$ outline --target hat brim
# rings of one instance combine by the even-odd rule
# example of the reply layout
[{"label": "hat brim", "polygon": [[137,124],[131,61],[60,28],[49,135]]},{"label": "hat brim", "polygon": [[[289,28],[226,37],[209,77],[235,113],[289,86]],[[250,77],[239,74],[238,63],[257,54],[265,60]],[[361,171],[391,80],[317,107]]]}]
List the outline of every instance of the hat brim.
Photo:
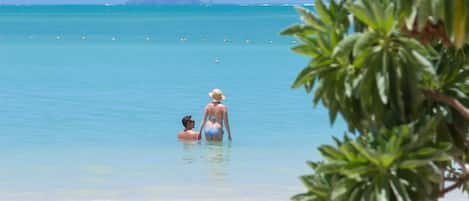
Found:
[{"label": "hat brim", "polygon": [[210,98],[211,96],[212,100],[217,101],[225,100],[225,96],[223,95],[221,95],[221,99],[216,99],[213,97],[213,93],[211,92],[208,93],[208,94]]}]

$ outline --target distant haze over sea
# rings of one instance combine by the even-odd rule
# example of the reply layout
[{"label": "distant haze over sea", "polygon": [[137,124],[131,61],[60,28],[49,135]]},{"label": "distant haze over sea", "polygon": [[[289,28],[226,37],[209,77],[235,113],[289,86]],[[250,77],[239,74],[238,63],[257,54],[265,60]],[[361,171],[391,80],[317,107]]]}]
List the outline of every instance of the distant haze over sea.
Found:
[{"label": "distant haze over sea", "polygon": [[202,1],[198,0],[130,0],[126,2],[128,3],[126,4],[199,4],[203,3]]},{"label": "distant haze over sea", "polygon": [[116,4],[135,3],[139,4],[142,3],[146,3],[181,4],[198,4],[203,3],[226,4],[296,4],[313,3],[315,0],[0,0],[0,4],[26,5],[43,4],[96,4]]}]

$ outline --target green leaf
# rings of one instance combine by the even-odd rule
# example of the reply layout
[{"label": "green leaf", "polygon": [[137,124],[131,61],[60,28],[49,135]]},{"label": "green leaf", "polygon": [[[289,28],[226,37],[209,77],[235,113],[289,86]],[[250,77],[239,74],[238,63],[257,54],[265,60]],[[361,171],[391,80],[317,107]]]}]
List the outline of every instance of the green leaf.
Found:
[{"label": "green leaf", "polygon": [[408,160],[401,162],[399,165],[400,168],[404,169],[408,169],[412,170],[419,167],[429,165],[430,160]]},{"label": "green leaf", "polygon": [[377,72],[376,75],[377,88],[379,93],[380,98],[383,104],[387,104],[388,102],[389,86],[390,88],[389,79],[388,66],[389,62],[388,55],[385,53],[383,53],[382,60],[382,70]]},{"label": "green leaf", "polygon": [[439,153],[441,152],[437,149],[430,147],[425,147],[423,148],[418,150],[414,153],[415,155],[415,157],[421,158],[425,158],[430,157]]},{"label": "green leaf", "polygon": [[334,136],[332,137],[333,139],[336,144],[336,146],[340,147],[343,143],[336,137]]},{"label": "green leaf", "polygon": [[389,4],[385,11],[385,18],[386,18],[384,22],[384,28],[386,33],[390,34],[393,28],[396,23],[396,21],[394,15],[394,4],[392,3]]},{"label": "green leaf", "polygon": [[321,99],[323,94],[326,89],[326,87],[324,85],[324,81],[320,80],[319,83],[319,84],[315,91],[313,101],[313,105],[316,106]]},{"label": "green leaf", "polygon": [[394,154],[390,153],[386,153],[381,155],[380,156],[380,160],[384,168],[387,168],[393,164],[397,156]]},{"label": "green leaf", "polygon": [[323,156],[332,160],[344,160],[345,158],[345,156],[339,151],[335,148],[329,145],[323,145],[319,147],[319,151],[321,152]]},{"label": "green leaf", "polygon": [[431,4],[428,2],[422,2],[421,0],[421,3],[419,5],[417,19],[417,29],[418,31],[422,31],[423,29],[427,24],[428,18],[430,17],[431,13]]},{"label": "green leaf", "polygon": [[371,48],[368,48],[364,50],[360,52],[360,53],[355,59],[353,63],[353,66],[358,67],[362,67],[363,64],[366,59],[368,59],[372,51],[371,52]]},{"label": "green leaf", "polygon": [[310,93],[312,90],[314,86],[314,82],[316,81],[309,79],[304,83],[304,87],[307,93]]},{"label": "green leaf", "polygon": [[303,194],[299,194],[292,197],[291,198],[292,201],[312,201],[317,199],[317,196],[307,193],[301,193]]},{"label": "green leaf", "polygon": [[[366,175],[371,173],[376,170],[372,167],[366,164],[363,164],[363,165],[356,167],[351,168],[347,168],[341,169],[341,174],[343,174],[349,178],[357,181],[361,181],[365,179]],[[364,177],[361,176],[363,175]],[[353,162],[355,162],[354,160]]]},{"label": "green leaf", "polygon": [[353,147],[351,147],[350,143],[347,143],[343,144],[339,147],[341,151],[341,153],[345,156],[348,161],[356,161],[357,159],[356,155],[353,150]]},{"label": "green leaf", "polygon": [[318,49],[310,45],[300,45],[293,47],[292,50],[300,54],[307,55],[307,56],[316,57],[320,55],[322,55],[321,54]]},{"label": "green leaf", "polygon": [[326,174],[334,174],[340,172],[342,168],[346,165],[346,163],[342,161],[329,161],[331,162],[321,164],[316,168],[316,172]]},{"label": "green leaf", "polygon": [[468,99],[468,96],[466,95],[469,95],[469,94],[467,94],[461,91],[460,89],[453,87],[448,90],[452,92],[456,95],[457,98],[462,99]]},{"label": "green leaf", "polygon": [[291,87],[293,88],[297,88],[303,85],[304,85],[307,80],[314,80],[315,78],[315,73],[317,73],[316,69],[310,66],[309,66],[305,68],[304,68],[297,77],[295,81],[294,82]]},{"label": "green leaf", "polygon": [[427,48],[421,43],[417,40],[413,38],[403,37],[398,37],[397,40],[402,45],[410,50],[414,50],[421,54],[425,56],[430,56],[430,54]]},{"label": "green leaf", "polygon": [[328,24],[331,25],[333,24],[333,21],[331,16],[327,9],[323,3],[322,0],[316,0],[315,2],[315,6],[316,10],[323,21]]},{"label": "green leaf", "polygon": [[347,36],[339,42],[335,48],[334,49],[332,55],[333,57],[342,56],[348,56],[349,53],[353,51],[353,47],[356,41],[360,38],[362,34],[355,34],[353,35]]},{"label": "green leaf", "polygon": [[363,195],[363,191],[360,186],[357,186],[353,188],[352,193],[350,193],[350,196],[348,200],[351,201],[358,201],[362,200],[363,196],[361,195]]},{"label": "green leaf", "polygon": [[346,78],[344,82],[345,93],[346,97],[350,98],[352,97],[353,89],[353,81],[351,80],[352,75],[348,74],[347,73]]},{"label": "green leaf", "polygon": [[369,150],[361,145],[360,143],[356,142],[351,142],[351,143],[356,150],[367,159],[372,163],[377,166],[379,166],[381,165],[379,161],[375,155],[371,150]]},{"label": "green leaf", "polygon": [[329,113],[330,125],[333,125],[336,119],[339,109],[338,107],[340,106],[333,104],[329,106]]},{"label": "green leaf", "polygon": [[382,6],[381,2],[379,1],[366,1],[364,2],[368,2],[369,6],[371,6],[371,10],[373,14],[372,16],[373,16],[372,20],[374,20],[379,28],[383,28],[385,19],[385,15],[384,10],[385,10]]},{"label": "green leaf", "polygon": [[287,28],[287,29],[281,32],[281,35],[310,35],[316,33],[317,29],[316,31],[313,27],[304,25],[302,24],[297,24]]},{"label": "green leaf", "polygon": [[302,17],[303,21],[308,25],[321,32],[326,32],[327,30],[326,26],[314,16],[311,12],[304,8],[298,6],[294,7],[296,8],[297,12],[299,12]]},{"label": "green leaf", "polygon": [[376,188],[377,191],[376,196],[376,200],[379,201],[388,201],[389,199],[389,197],[388,192],[386,188]]},{"label": "green leaf", "polygon": [[416,7],[412,7],[411,9],[411,13],[410,14],[407,18],[405,22],[406,26],[407,29],[409,30],[413,30],[413,26],[415,22],[415,21],[417,18],[417,12],[418,12]]},{"label": "green leaf", "polygon": [[344,179],[339,180],[334,186],[333,190],[331,194],[331,200],[342,200],[341,197],[345,196],[349,189],[355,185],[355,182],[346,178],[342,178]]},{"label": "green leaf", "polygon": [[320,197],[324,198],[328,196],[328,190],[316,184],[317,182],[315,178],[313,177],[307,176],[304,176],[300,177],[301,181],[307,186],[309,187],[308,189],[310,193],[311,193],[319,197]]},{"label": "green leaf", "polygon": [[437,75],[436,74],[435,70],[432,63],[427,59],[421,55],[421,54],[416,51],[412,50],[412,54],[419,64],[421,64],[423,68],[423,70],[433,76]]},{"label": "green leaf", "polygon": [[350,3],[351,4],[347,4],[347,8],[354,16],[374,30],[378,29],[377,28],[377,24],[374,22],[372,13],[370,13],[368,9],[364,8],[365,7],[356,4]]},{"label": "green leaf", "polygon": [[317,37],[317,41],[320,48],[322,52],[323,56],[331,56],[332,52],[331,45],[330,41],[326,40],[327,36],[323,36],[322,34],[318,34]]},{"label": "green leaf", "polygon": [[312,169],[316,169],[319,164],[316,162],[310,161],[305,162],[308,163],[306,164],[312,168]]},{"label": "green leaf", "polygon": [[354,47],[353,48],[353,56],[355,56],[355,57],[361,53],[363,51],[365,51],[374,44],[378,35],[374,32],[366,32],[359,37],[355,43]]},{"label": "green leaf", "polygon": [[432,0],[431,2],[432,12],[436,19],[444,19],[445,5],[446,4],[444,4],[446,0]]},{"label": "green leaf", "polygon": [[408,192],[402,183],[399,179],[393,179],[389,181],[391,188],[394,193],[395,198],[396,197],[398,201],[412,201],[412,199],[410,197]]}]

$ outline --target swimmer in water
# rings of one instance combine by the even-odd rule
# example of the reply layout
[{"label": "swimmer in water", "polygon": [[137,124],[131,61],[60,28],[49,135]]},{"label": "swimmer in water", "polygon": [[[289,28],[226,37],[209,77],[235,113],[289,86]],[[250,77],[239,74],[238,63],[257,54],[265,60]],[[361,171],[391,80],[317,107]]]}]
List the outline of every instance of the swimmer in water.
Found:
[{"label": "swimmer in water", "polygon": [[209,94],[213,102],[207,104],[205,108],[199,133],[204,133],[207,141],[222,141],[224,132],[223,131],[223,127],[225,127],[228,134],[228,138],[230,141],[232,140],[229,122],[228,119],[228,108],[220,102],[225,99],[223,92],[219,89],[213,89]]},{"label": "swimmer in water", "polygon": [[201,134],[192,130],[194,128],[195,122],[189,114],[188,116],[184,116],[182,120],[182,123],[185,129],[184,130],[179,132],[178,135],[178,139],[185,140],[200,140],[201,138]]}]

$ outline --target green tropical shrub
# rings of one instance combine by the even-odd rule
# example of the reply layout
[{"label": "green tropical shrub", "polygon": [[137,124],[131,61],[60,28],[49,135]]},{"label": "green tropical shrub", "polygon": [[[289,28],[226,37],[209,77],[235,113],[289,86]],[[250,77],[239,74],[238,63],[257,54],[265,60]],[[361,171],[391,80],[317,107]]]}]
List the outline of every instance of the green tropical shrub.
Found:
[{"label": "green tropical shrub", "polygon": [[308,93],[314,91],[313,104],[321,102],[329,111],[331,125],[339,113],[346,122],[351,134],[336,142],[336,146],[324,145],[319,148],[325,160],[320,162],[308,162],[314,170],[314,174],[301,177],[309,192],[292,197],[296,200],[314,201],[325,200],[406,200],[421,201],[434,200],[457,188],[469,192],[469,64],[469,0],[342,0],[325,2],[316,0],[314,13],[302,7],[297,7],[303,23],[288,27],[282,34],[295,36],[303,43],[291,49],[296,52],[311,57],[311,61],[299,74],[291,87],[295,88],[304,87]]}]

